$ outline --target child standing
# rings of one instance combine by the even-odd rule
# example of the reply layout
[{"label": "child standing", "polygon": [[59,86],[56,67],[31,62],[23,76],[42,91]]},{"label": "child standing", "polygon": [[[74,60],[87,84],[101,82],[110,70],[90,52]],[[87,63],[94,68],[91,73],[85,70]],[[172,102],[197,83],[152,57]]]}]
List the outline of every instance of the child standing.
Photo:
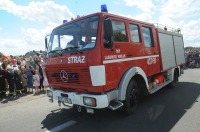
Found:
[{"label": "child standing", "polygon": [[35,75],[33,75],[34,81],[33,85],[35,88],[34,94],[38,93],[39,92],[40,80],[39,73],[37,69],[35,72]]}]

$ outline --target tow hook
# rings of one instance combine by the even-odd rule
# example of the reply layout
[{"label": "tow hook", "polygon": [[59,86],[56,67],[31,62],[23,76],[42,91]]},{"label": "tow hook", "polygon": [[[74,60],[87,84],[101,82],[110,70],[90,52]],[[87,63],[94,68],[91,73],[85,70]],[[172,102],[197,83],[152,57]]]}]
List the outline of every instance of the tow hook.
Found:
[{"label": "tow hook", "polygon": [[79,112],[81,112],[81,106],[77,106],[78,113]]},{"label": "tow hook", "polygon": [[49,100],[50,103],[53,103],[53,99],[51,97]]}]

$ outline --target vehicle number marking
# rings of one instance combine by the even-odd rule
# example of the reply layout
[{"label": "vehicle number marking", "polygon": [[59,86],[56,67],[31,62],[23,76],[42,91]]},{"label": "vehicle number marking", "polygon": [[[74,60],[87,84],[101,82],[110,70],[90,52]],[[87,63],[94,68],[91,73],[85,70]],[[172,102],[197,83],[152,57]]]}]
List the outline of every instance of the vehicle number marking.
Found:
[{"label": "vehicle number marking", "polygon": [[148,66],[149,65],[156,64],[156,57],[151,57],[153,58],[148,58],[147,61]]}]

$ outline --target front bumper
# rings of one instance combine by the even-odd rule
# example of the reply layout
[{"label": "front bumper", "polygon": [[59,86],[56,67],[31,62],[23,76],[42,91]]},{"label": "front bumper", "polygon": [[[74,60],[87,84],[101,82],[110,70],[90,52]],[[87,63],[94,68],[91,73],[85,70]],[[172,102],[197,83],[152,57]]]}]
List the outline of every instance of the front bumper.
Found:
[{"label": "front bumper", "polygon": [[[108,107],[110,102],[113,97],[113,94],[116,92],[112,92],[100,95],[95,95],[82,93],[72,92],[67,92],[60,90],[56,90],[52,88],[47,88],[47,95],[51,101],[52,102],[54,101],[52,100],[57,100],[59,104],[64,103],[65,105],[66,106],[73,107],[73,105],[77,105],[87,107],[99,109]],[[92,107],[94,106],[89,106],[84,104],[84,100],[82,99],[85,97],[87,97],[96,99],[96,106]],[[49,94],[50,93],[52,94]]]}]

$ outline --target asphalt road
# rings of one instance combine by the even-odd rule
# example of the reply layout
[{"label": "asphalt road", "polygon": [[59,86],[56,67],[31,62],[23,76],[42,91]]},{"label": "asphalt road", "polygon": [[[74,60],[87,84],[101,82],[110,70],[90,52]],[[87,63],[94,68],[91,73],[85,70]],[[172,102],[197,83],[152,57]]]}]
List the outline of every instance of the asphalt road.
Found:
[{"label": "asphalt road", "polygon": [[31,95],[23,96],[17,99],[13,100],[5,100],[1,101],[0,106],[0,132],[43,132],[52,131],[75,132],[109,132],[113,131],[118,132],[166,132],[170,131],[175,132],[200,132],[200,101],[199,97],[200,93],[200,69],[189,69],[185,70],[185,74],[179,78],[179,82],[175,88],[166,88],[162,89],[154,94],[146,97],[141,100],[139,106],[137,110],[134,115],[128,116],[124,115],[122,110],[112,111],[108,109],[100,110],[96,111],[93,115],[84,113],[80,113],[72,109],[66,109],[58,107],[57,103],[49,103],[47,98],[44,93],[36,96]]}]

